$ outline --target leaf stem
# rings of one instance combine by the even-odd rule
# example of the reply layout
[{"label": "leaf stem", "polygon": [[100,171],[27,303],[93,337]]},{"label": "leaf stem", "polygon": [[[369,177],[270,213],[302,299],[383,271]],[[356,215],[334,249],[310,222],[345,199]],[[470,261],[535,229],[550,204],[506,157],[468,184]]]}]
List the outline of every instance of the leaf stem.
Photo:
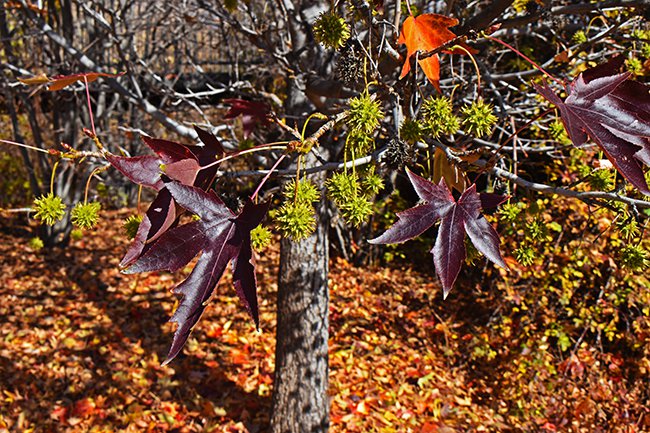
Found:
[{"label": "leaf stem", "polygon": [[[288,142],[284,141],[278,142],[268,143],[256,146],[252,148],[234,152],[205,166],[201,167],[201,169],[209,168],[228,160],[242,155],[264,150],[286,150]],[[281,142],[283,145],[279,145]]]},{"label": "leaf stem", "polygon": [[512,46],[505,42],[499,39],[489,35],[485,34],[484,35],[485,38],[492,40],[506,47],[527,61],[533,66],[549,78],[564,87],[564,83],[551,75],[546,71],[539,65],[531,59]]},{"label": "leaf stem", "polygon": [[88,76],[84,75],[84,81],[87,98],[88,108],[92,131],[94,137],[96,137],[96,133],[94,121],[94,117],[93,115],[91,101],[87,77]]},{"label": "leaf stem", "polygon": [[251,201],[255,201],[258,195],[258,194],[262,187],[274,171],[284,159],[287,155],[288,154],[282,154],[281,156],[274,164],[267,174],[263,178],[251,197]]},{"label": "leaf stem", "polygon": [[48,153],[51,153],[44,149],[39,148],[29,145],[4,139],[0,139],[0,142],[8,144],[17,146],[22,147],[40,152],[50,154]]}]

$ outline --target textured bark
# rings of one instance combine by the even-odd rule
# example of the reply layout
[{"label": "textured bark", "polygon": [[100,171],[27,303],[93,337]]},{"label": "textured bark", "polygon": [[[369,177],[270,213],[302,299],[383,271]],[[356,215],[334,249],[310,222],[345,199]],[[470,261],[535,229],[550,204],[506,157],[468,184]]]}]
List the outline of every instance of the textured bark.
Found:
[{"label": "textured bark", "polygon": [[273,411],[271,423],[273,433],[323,433],[328,431],[329,424],[328,369],[328,312],[329,296],[327,284],[328,270],[328,244],[326,212],[322,209],[316,233],[301,242],[295,243],[285,239],[281,240],[281,258],[277,301],[278,315],[275,378],[273,398]]}]

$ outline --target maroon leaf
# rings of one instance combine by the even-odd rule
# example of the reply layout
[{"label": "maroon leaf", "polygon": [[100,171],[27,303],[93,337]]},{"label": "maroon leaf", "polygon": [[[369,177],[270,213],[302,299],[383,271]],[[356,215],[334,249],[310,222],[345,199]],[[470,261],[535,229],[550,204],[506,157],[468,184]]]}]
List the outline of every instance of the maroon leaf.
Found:
[{"label": "maroon leaf", "polygon": [[633,185],[646,195],[650,195],[650,191],[644,177],[643,165],[650,165],[650,88],[642,83],[631,81],[629,72],[617,73],[624,61],[623,57],[619,56],[606,63],[583,72],[570,84],[566,100],[562,101],[547,84],[535,86],[537,91],[549,101],[558,107],[562,121],[568,134],[574,145],[579,146],[583,144],[590,138],[603,149],[607,157],[621,174]]},{"label": "maroon leaf", "polygon": [[166,187],[179,205],[199,216],[200,220],[188,223],[169,230],[160,236],[159,240],[132,265],[124,272],[133,273],[156,270],[177,271],[189,263],[198,254],[201,255],[189,276],[174,289],[175,293],[182,295],[182,301],[170,320],[179,323],[165,364],[169,362],[180,352],[192,329],[198,321],[224,272],[229,263],[233,263],[233,282],[241,300],[258,327],[259,321],[256,281],[250,243],[250,231],[260,223],[268,209],[269,203],[257,204],[248,201],[238,216],[234,214],[213,191],[206,192],[199,188],[185,185],[175,181],[168,181]]},{"label": "maroon leaf", "polygon": [[160,177],[163,172],[171,178],[187,185],[193,185],[205,190],[209,188],[213,181],[218,169],[218,164],[213,164],[225,154],[223,147],[214,135],[195,127],[196,131],[205,146],[187,146],[176,142],[148,137],[143,137],[143,141],[157,154],[130,158],[107,154],[108,161],[134,183],[153,188],[159,191],[158,195],[152,203],[144,216],[134,240],[121,262],[120,266],[125,267],[129,266],[151,247],[152,243],[163,233],[177,223],[177,217],[175,203]]},{"label": "maroon leaf", "polygon": [[131,157],[123,157],[107,153],[106,158],[109,163],[134,183],[157,190],[160,190],[164,185],[160,178],[161,168],[161,160],[158,156],[150,155]]},{"label": "maroon leaf", "polygon": [[464,240],[466,232],[475,247],[491,261],[502,267],[507,267],[500,254],[498,234],[481,214],[484,205],[496,206],[506,198],[495,194],[478,194],[474,185],[467,189],[456,202],[443,180],[437,185],[413,173],[407,169],[407,173],[416,192],[425,203],[406,210],[398,214],[399,220],[379,237],[368,242],[375,244],[400,243],[418,236],[431,227],[436,221],[442,220],[432,252],[436,271],[443,285],[443,292],[445,299],[456,280],[466,255]]},{"label": "maroon leaf", "polygon": [[229,110],[224,117],[224,119],[232,119],[242,115],[242,123],[245,137],[250,135],[258,124],[265,126],[269,124],[268,114],[270,113],[270,108],[267,103],[250,101],[239,99],[227,99],[222,102],[231,106]]},{"label": "maroon leaf", "polygon": [[176,220],[176,208],[170,193],[164,186],[159,192],[150,205],[139,226],[135,237],[128,249],[120,264],[120,268],[128,266],[138,259],[142,253],[146,252],[153,242],[173,225]]}]

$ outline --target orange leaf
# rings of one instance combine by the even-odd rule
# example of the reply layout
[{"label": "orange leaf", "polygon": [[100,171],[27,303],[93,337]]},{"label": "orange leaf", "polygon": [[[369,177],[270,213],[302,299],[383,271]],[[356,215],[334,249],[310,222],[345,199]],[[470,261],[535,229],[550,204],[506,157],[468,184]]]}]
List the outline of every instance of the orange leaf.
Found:
[{"label": "orange leaf", "polygon": [[[457,19],[437,14],[423,14],[416,17],[410,16],[404,21],[398,41],[398,43],[407,45],[407,56],[401,72],[400,79],[407,75],[410,70],[410,59],[418,51],[427,52],[437,48],[456,37],[456,35],[447,28],[457,25],[459,22]],[[418,61],[418,63],[429,80],[434,87],[439,90],[439,59],[437,54],[430,57]]]},{"label": "orange leaf", "polygon": [[19,81],[24,84],[29,85],[38,85],[48,83],[50,82],[50,79],[43,73],[40,74],[32,77],[24,78],[18,78]]},{"label": "orange leaf", "polygon": [[84,82],[84,76],[87,83],[95,81],[99,77],[115,77],[123,75],[125,73],[113,74],[93,72],[89,73],[85,73],[63,76],[57,76],[50,79],[51,83],[47,90],[54,91],[60,90],[78,81]]}]

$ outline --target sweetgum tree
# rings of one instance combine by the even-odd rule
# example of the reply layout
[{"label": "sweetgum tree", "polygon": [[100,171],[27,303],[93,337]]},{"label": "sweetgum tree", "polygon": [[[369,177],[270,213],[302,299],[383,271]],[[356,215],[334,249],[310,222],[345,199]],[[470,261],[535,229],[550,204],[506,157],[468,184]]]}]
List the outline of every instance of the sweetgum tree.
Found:
[{"label": "sweetgum tree", "polygon": [[[566,196],[614,209],[625,223],[616,227],[633,233],[620,259],[631,268],[647,265],[641,230],[634,231],[648,214],[647,167],[650,163],[650,93],[645,81],[650,57],[650,31],[647,27],[648,6],[644,2],[612,1],[601,4],[533,1],[451,2],[226,2],[217,5],[197,0],[180,10],[172,7],[159,19],[176,26],[169,42],[173,55],[158,46],[151,29],[130,5],[89,3],[42,8],[20,0],[4,7],[0,28],[10,64],[6,98],[14,114],[14,144],[41,152],[51,169],[33,170],[35,156],[24,153],[34,187],[34,216],[50,226],[68,215],[79,228],[90,228],[98,217],[99,204],[89,199],[90,180],[99,173],[119,174],[153,193],[149,210],[127,222],[134,240],[120,263],[126,273],[181,270],[198,256],[190,274],[173,288],[181,301],[171,320],[178,324],[165,364],[177,356],[207,305],[225,269],[231,267],[235,289],[255,326],[259,325],[253,250],[264,248],[274,230],[282,236],[278,289],[276,366],[271,423],[272,432],[320,432],[329,429],[327,378],[329,233],[336,233],[339,246],[405,243],[434,227],[433,265],[447,297],[466,259],[482,255],[492,264],[508,270],[497,232],[485,214],[496,207],[505,221],[517,220],[517,198],[533,192]],[[54,147],[35,133],[42,130],[26,91],[36,95],[77,95],[86,140]],[[123,134],[141,133],[137,124],[121,125],[119,142],[111,132],[107,112],[119,116],[119,103],[139,109],[179,138],[148,133],[125,144]],[[388,229],[369,223],[395,180],[406,181],[417,197]],[[539,165],[574,155],[576,147],[585,157],[580,170],[552,180]],[[231,73],[224,78],[205,72],[203,50],[221,50]],[[52,48],[41,53],[38,65],[19,55],[27,34],[36,34]],[[531,236],[514,251],[507,253],[526,265],[535,254],[535,236]],[[15,107],[27,109],[34,143],[26,145]],[[87,183],[56,173],[71,167],[84,167]],[[197,37],[217,29],[224,37],[210,48]],[[109,41],[101,53],[80,49],[99,39]],[[222,95],[227,114],[216,114],[208,109]],[[196,88],[181,78],[190,67],[200,82]],[[76,44],[74,28],[93,29]],[[60,186],[85,192],[73,199]],[[184,116],[202,123],[191,127],[182,123]],[[240,118],[238,129],[224,119]],[[239,183],[238,200],[230,190]],[[157,13],[141,4],[146,15]],[[166,63],[171,55],[173,70]]]}]

